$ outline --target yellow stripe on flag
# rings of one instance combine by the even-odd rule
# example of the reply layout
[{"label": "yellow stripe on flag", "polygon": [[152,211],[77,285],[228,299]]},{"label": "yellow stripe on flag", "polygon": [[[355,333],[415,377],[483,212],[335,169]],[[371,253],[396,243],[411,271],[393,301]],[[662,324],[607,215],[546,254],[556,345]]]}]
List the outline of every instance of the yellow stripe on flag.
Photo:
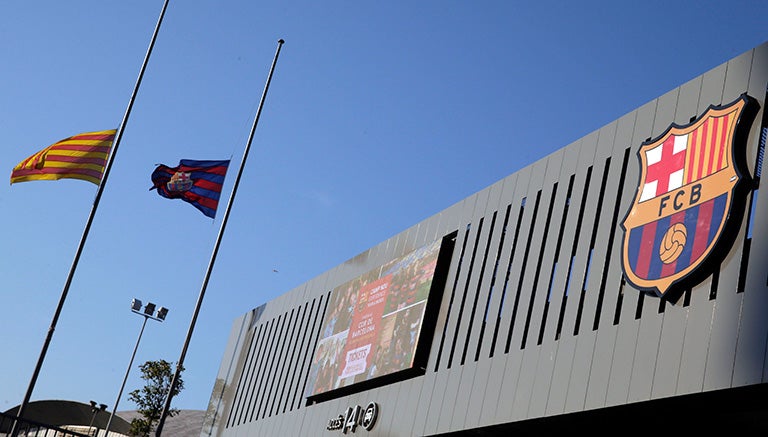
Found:
[{"label": "yellow stripe on flag", "polygon": [[11,184],[21,182],[39,180],[56,180],[65,178],[85,180],[98,185],[101,181],[109,153],[117,130],[108,130],[82,133],[62,140],[34,154],[22,161],[13,169],[10,180]]}]

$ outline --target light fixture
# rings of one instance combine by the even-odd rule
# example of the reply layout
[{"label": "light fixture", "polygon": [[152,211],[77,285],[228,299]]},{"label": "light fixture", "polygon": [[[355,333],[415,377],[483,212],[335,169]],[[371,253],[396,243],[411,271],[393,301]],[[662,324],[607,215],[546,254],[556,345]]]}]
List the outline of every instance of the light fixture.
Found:
[{"label": "light fixture", "polygon": [[[91,406],[91,410],[92,414],[89,425],[89,434],[90,436],[90,431],[93,427],[94,422],[99,412],[106,410],[107,406],[106,404],[100,404],[92,400],[89,401]],[[98,435],[98,424],[97,429],[94,435]]]},{"label": "light fixture", "polygon": [[167,316],[168,310],[167,308],[161,306],[157,311],[157,318],[161,320],[165,320],[166,316]]},{"label": "light fixture", "polygon": [[153,303],[150,302],[146,304],[144,308],[144,314],[151,316],[153,316],[156,307],[157,306]]},{"label": "light fixture", "polygon": [[[144,320],[127,369],[120,389],[112,411],[106,426],[104,436],[108,436],[111,424],[115,414],[127,380],[128,376],[146,325],[148,319],[152,319],[161,322],[165,320],[168,312],[168,308],[160,306],[155,314],[156,305],[149,301],[141,312],[142,304],[141,300],[134,298],[131,304],[131,311],[144,317]],[[107,405],[101,404],[104,410]],[[95,406],[95,402],[91,401],[92,406]]]}]

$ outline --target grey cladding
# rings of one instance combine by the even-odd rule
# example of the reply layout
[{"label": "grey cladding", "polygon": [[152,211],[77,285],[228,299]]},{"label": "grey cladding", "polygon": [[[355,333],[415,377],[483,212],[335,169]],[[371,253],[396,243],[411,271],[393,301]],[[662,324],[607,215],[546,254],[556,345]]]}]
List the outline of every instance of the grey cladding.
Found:
[{"label": "grey cladding", "polygon": [[[744,220],[734,242],[715,271],[672,302],[639,292],[625,281],[621,263],[622,235],[621,222],[634,200],[639,174],[637,152],[642,142],[660,136],[672,122],[683,125],[702,114],[710,104],[727,104],[746,92],[761,106],[747,139],[747,161],[751,176],[761,175],[761,124],[768,80],[768,45],[762,45],[680,86],[615,121],[423,221],[235,321],[214,391],[202,435],[333,435],[325,426],[349,407],[376,402],[380,408],[377,422],[370,431],[357,429],[365,436],[416,436],[436,434],[767,382],[768,296],[766,270],[768,263],[768,190],[754,190],[748,197]],[[309,405],[304,395],[312,357],[331,291],[337,286],[410,251],[449,235],[456,235],[424,374]]]}]

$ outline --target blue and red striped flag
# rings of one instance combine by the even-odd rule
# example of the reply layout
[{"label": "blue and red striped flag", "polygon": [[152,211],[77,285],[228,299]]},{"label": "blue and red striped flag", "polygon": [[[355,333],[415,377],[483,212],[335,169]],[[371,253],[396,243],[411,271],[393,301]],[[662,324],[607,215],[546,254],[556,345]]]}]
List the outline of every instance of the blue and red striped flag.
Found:
[{"label": "blue and red striped flag", "polygon": [[160,163],[151,175],[153,186],[150,190],[155,189],[160,196],[171,199],[180,199],[191,204],[208,217],[214,218],[229,162],[229,160],[218,161],[206,160],[202,161],[182,159],[177,167],[169,167]]}]

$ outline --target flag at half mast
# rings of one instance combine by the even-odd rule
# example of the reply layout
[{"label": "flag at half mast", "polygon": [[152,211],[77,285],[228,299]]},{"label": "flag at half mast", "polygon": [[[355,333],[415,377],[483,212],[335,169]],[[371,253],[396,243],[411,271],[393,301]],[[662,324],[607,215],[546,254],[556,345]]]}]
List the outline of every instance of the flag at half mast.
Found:
[{"label": "flag at half mast", "polygon": [[171,199],[180,199],[191,204],[205,215],[214,219],[229,162],[229,160],[196,160],[182,159],[177,167],[170,167],[161,164],[156,167],[151,176],[153,185],[149,190],[156,189],[160,196]]},{"label": "flag at half mast", "polygon": [[82,133],[69,137],[47,147],[22,161],[12,169],[10,181],[12,183],[40,180],[55,180],[67,178],[84,180],[99,185],[101,181],[109,154],[116,134],[116,129]]}]

